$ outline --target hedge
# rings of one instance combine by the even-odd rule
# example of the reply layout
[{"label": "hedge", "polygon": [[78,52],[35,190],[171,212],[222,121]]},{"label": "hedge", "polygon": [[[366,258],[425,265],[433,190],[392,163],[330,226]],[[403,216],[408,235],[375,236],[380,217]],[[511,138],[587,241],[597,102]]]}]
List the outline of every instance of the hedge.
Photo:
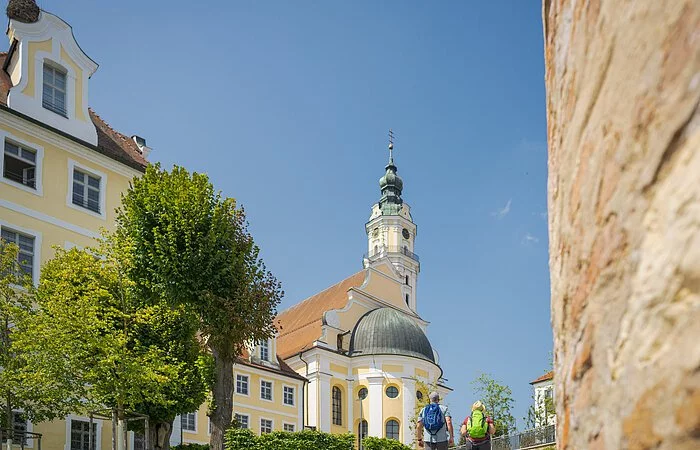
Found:
[{"label": "hedge", "polygon": [[362,442],[364,450],[412,450],[412,448],[403,444],[399,441],[390,439],[383,438],[369,437],[365,437]]},{"label": "hedge", "polygon": [[296,432],[273,432],[257,436],[251,431],[247,429],[228,429],[225,435],[225,450],[352,450],[354,447],[355,435],[349,434],[336,435],[307,430]]},{"label": "hedge", "polygon": [[175,446],[169,448],[172,450],[209,450],[210,448],[208,444],[182,444]]}]

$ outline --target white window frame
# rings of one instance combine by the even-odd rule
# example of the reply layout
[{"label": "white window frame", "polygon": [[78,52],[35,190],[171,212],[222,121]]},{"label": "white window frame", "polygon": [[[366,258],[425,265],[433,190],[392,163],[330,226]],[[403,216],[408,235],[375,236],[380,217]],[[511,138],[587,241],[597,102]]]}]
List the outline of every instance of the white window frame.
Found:
[{"label": "white window frame", "polygon": [[[2,137],[2,144],[3,156],[0,160],[0,181],[14,187],[38,196],[43,198],[43,184],[42,179],[43,167],[44,147],[35,144],[19,138],[3,130],[0,130],[0,137]],[[15,144],[30,150],[35,151],[36,155],[35,168],[36,178],[35,185],[35,189],[32,188],[4,177],[4,147],[5,141],[9,141]]]},{"label": "white window frame", "polygon": [[[268,402],[274,402],[274,381],[272,380],[265,379],[261,378],[260,381],[259,388],[259,395],[261,400]],[[263,382],[271,384],[270,385],[270,399],[263,398],[262,393],[262,388]]]},{"label": "white window frame", "polygon": [[[194,434],[198,434],[199,430],[198,429],[198,416],[197,412],[192,413],[180,414],[180,424],[182,432],[187,433]],[[183,425],[183,417],[190,414],[194,415],[195,420],[194,421],[194,430],[185,429]]]},{"label": "white window frame", "polygon": [[38,286],[40,272],[42,236],[41,232],[31,229],[18,226],[0,219],[0,228],[7,228],[8,230],[35,237],[34,238],[34,248],[32,278],[34,286]]},{"label": "white window frame", "polygon": [[[66,426],[66,433],[65,450],[71,450],[71,435],[72,421],[79,421],[90,422],[90,418],[82,416],[74,415],[70,415],[65,418]],[[93,419],[93,423],[96,424],[95,449],[100,450],[102,449],[102,427],[103,421],[99,419]]]},{"label": "white window frame", "polygon": [[[250,380],[250,375],[236,374],[235,387],[234,393],[237,395],[247,397],[251,396],[250,395],[250,390],[251,385]],[[247,393],[240,393],[238,390],[238,377],[241,377],[246,379],[246,383]]]},{"label": "white window frame", "polygon": [[241,417],[245,417],[246,419],[247,426],[246,429],[251,429],[250,426],[250,415],[248,414],[234,413],[234,418],[237,416]]},{"label": "white window frame", "polygon": [[[66,200],[67,207],[74,209],[101,219],[106,221],[107,217],[106,212],[106,192],[108,184],[107,181],[107,176],[105,173],[82,164],[72,159],[68,159],[68,190]],[[73,203],[73,174],[76,169],[84,173],[100,178],[100,183],[99,204],[100,212],[98,213],[86,208]]]},{"label": "white window frame", "polygon": [[[283,395],[282,394],[283,405],[293,407],[296,405],[296,389],[294,386],[285,384],[284,383],[282,391]],[[287,389],[291,389],[292,393],[292,403],[287,403],[286,400],[286,391]]]},{"label": "white window frame", "polygon": [[[270,362],[272,362],[271,353],[271,347],[272,347],[269,339],[265,339],[265,340],[260,341],[258,345],[258,355],[261,361]],[[267,352],[267,358],[263,358],[263,347]],[[264,347],[263,346],[264,343]]]},{"label": "white window frame", "polygon": [[260,417],[259,422],[259,434],[261,435],[263,434],[262,427],[262,422],[263,420],[271,422],[270,423],[270,429],[269,433],[273,432],[275,430],[274,425],[274,419],[272,419],[264,417]]},{"label": "white window frame", "polygon": [[[288,422],[283,422],[283,424],[282,431],[291,432],[296,432],[296,424]],[[292,430],[291,431],[284,428],[287,426],[291,426],[292,428]]]},{"label": "white window frame", "polygon": [[[40,70],[41,72],[40,99],[42,108],[50,112],[67,119],[70,118],[69,111],[71,109],[69,106],[69,93],[71,90],[69,85],[75,82],[75,80],[71,78],[68,68],[62,64],[56,62],[46,57],[42,62]],[[44,96],[43,89],[45,81],[44,80],[44,70],[46,66],[53,68],[54,72],[58,71],[63,72],[65,79],[65,85],[63,90],[64,98],[64,111],[62,112],[56,111],[55,109],[44,106]],[[56,91],[56,86],[52,85],[50,86]]]}]

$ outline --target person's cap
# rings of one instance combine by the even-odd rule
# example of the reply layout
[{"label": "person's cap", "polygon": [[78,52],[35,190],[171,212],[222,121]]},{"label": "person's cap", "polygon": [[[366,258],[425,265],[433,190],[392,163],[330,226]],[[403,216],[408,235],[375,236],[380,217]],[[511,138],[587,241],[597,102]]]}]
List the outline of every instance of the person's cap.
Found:
[{"label": "person's cap", "polygon": [[429,394],[429,398],[431,402],[436,402],[440,400],[440,397],[438,393],[434,391]]}]

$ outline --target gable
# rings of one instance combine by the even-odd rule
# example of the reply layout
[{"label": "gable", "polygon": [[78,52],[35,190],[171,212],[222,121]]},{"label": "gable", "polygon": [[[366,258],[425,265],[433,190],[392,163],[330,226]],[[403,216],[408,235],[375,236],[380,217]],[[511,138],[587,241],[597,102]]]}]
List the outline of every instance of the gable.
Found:
[{"label": "gable", "polygon": [[[9,74],[12,85],[7,96],[7,104],[10,108],[88,143],[94,145],[98,144],[97,132],[88,112],[88,80],[97,69],[97,64],[84,53],[73,36],[72,27],[56,16],[42,10],[36,22],[26,23],[11,18],[7,33],[11,43],[10,54],[4,66],[5,71]],[[51,86],[47,93],[46,85]]]}]

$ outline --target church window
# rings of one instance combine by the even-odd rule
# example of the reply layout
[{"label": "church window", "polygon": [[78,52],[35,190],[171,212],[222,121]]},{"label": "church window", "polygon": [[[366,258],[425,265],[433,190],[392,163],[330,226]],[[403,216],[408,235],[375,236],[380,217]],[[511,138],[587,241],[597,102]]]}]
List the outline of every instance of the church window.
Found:
[{"label": "church window", "polygon": [[386,422],[386,427],[385,434],[387,439],[399,440],[399,424],[397,420],[392,419]]},{"label": "church window", "polygon": [[388,388],[387,386],[386,393],[387,397],[392,398],[392,399],[398,397],[399,393],[399,391],[397,387],[395,386],[389,386]]},{"label": "church window", "polygon": [[43,63],[43,90],[42,103],[43,107],[62,116],[66,116],[66,84],[67,74],[65,70],[48,63]]},{"label": "church window", "polygon": [[368,394],[368,389],[364,387],[363,387],[359,390],[358,394],[358,398],[361,400],[363,400],[367,398]]},{"label": "church window", "polygon": [[363,449],[362,440],[363,440],[367,437],[368,433],[368,424],[366,420],[361,420],[361,421],[358,425],[358,435],[360,442],[359,448],[361,450]]},{"label": "church window", "polygon": [[342,424],[342,393],[340,387],[334,386],[332,390],[332,416],[333,424],[341,426]]}]

